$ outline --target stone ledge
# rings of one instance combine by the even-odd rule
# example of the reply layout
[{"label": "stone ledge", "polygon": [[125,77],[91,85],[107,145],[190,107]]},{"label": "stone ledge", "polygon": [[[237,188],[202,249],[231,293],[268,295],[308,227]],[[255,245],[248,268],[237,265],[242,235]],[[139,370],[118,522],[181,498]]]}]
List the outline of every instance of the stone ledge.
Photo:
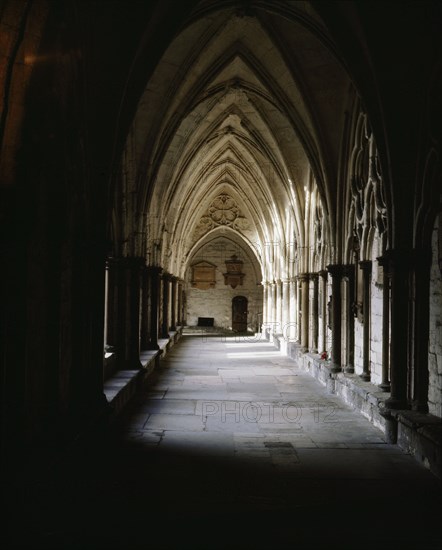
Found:
[{"label": "stone ledge", "polygon": [[407,410],[400,410],[398,411],[391,411],[391,415],[397,420],[398,425],[397,444],[406,452],[413,456],[440,479],[441,477],[442,422],[440,418],[430,414]]},{"label": "stone ledge", "polygon": [[[440,479],[441,470],[442,420],[433,415],[411,411],[397,411],[389,410],[386,415],[385,401],[390,397],[390,392],[384,392],[372,383],[363,381],[358,375],[340,372],[336,373],[331,372],[327,361],[321,360],[320,356],[302,352],[300,346],[295,343],[288,343],[287,355],[296,361],[299,367],[325,385],[330,392],[341,397],[343,401],[359,412],[383,432],[388,441],[394,432],[394,440],[400,448],[413,456]],[[396,438],[396,423],[397,425],[397,441]]]},{"label": "stone ledge", "polygon": [[112,410],[111,417],[111,421],[115,420],[140,389],[145,385],[147,380],[154,370],[158,367],[160,358],[168,353],[171,347],[181,338],[182,327],[177,327],[177,330],[170,333],[170,338],[159,340],[159,350],[144,350],[140,352],[140,362],[141,366],[139,369],[115,371],[104,383],[103,388],[103,392]]}]

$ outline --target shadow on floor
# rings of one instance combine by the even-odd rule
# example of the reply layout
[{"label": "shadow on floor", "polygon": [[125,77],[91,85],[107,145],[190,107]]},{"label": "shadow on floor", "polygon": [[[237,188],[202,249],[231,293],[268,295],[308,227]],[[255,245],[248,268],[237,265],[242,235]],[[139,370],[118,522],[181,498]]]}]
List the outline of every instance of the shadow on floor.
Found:
[{"label": "shadow on floor", "polygon": [[10,524],[9,543],[4,548],[87,550],[106,548],[125,549],[139,548],[192,550],[297,548],[306,549],[337,547],[343,549],[395,548],[440,550],[440,499],[436,485],[433,491],[410,480],[409,485],[398,485],[398,479],[373,480],[347,479],[337,476],[331,480],[324,465],[315,468],[308,479],[260,465],[254,461],[235,462],[210,456],[165,452],[156,447],[122,441],[115,432],[105,441],[89,445],[71,456],[69,460],[53,469],[49,478],[34,487],[27,487],[26,501],[18,503],[21,508],[20,519]]}]

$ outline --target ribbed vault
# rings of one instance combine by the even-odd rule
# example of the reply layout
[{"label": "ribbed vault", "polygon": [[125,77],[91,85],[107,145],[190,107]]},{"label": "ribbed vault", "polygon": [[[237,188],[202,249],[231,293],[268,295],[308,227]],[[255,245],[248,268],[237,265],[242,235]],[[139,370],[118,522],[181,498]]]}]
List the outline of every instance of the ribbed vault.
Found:
[{"label": "ribbed vault", "polygon": [[[201,2],[188,19],[188,23],[171,43],[149,81],[139,102],[127,147],[140,215],[134,232],[147,236],[145,253],[151,262],[157,262],[170,272],[183,278],[192,251],[206,234],[224,224],[256,252],[265,279],[294,275],[284,252],[292,246],[304,251],[312,249],[315,217],[312,207],[319,208],[323,235],[331,235],[330,227],[337,221],[335,203],[338,192],[336,178],[343,106],[347,100],[349,81],[330,49],[320,20],[301,3],[257,3],[252,11],[226,7],[228,3]],[[215,222],[212,211],[222,196],[232,207],[233,222]],[[307,270],[312,259],[301,253],[296,271]],[[270,249],[276,257],[266,258]]]}]

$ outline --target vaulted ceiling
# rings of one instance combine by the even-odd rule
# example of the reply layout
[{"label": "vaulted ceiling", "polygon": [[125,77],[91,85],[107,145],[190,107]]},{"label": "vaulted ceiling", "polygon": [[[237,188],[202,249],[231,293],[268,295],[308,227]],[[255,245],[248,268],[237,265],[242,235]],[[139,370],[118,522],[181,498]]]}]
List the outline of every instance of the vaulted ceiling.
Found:
[{"label": "vaulted ceiling", "polygon": [[190,13],[186,23],[168,47],[149,81],[139,102],[127,145],[137,184],[139,212],[143,212],[150,248],[155,243],[161,247],[161,263],[182,276],[194,249],[213,232],[223,228],[222,234],[235,240],[239,237],[253,249],[261,263],[266,245],[270,242],[306,246],[309,202],[313,197],[320,203],[328,223],[334,224],[340,144],[351,83],[336,54],[323,24],[307,2],[255,2],[252,8],[231,7],[232,3],[202,2]]}]

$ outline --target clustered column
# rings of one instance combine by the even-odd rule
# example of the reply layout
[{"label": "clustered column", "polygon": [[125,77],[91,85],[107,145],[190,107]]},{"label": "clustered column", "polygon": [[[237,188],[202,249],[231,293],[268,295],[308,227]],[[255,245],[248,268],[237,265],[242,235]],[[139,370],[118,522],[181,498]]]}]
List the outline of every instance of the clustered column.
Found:
[{"label": "clustered column", "polygon": [[142,294],[141,317],[141,331],[140,346],[143,351],[149,348],[150,332],[150,325],[149,312],[150,290],[150,284],[149,271],[147,266],[143,266],[142,271]]},{"label": "clustered column", "polygon": [[161,339],[169,338],[169,310],[170,288],[170,275],[167,273],[163,273],[162,278],[162,306],[161,329]]},{"label": "clustered column", "polygon": [[354,321],[354,307],[355,285],[355,268],[354,264],[351,264],[343,266],[343,272],[344,280],[346,283],[346,297],[345,301],[346,307],[346,339],[345,362],[344,371],[349,374],[353,374],[355,369],[354,368],[354,332],[355,328]]},{"label": "clustered column", "polygon": [[430,315],[428,295],[430,297],[431,249],[420,249],[414,251],[413,263],[414,289],[414,316],[412,328],[412,334],[409,335],[413,345],[413,357],[411,357],[413,377],[412,386],[413,392],[411,396],[412,404],[412,408],[417,411],[425,413],[428,412],[428,403],[429,371],[427,366],[428,358],[428,345],[430,334],[429,321]]},{"label": "clustered column", "polygon": [[278,279],[275,283],[276,291],[276,305],[275,303],[276,308],[275,329],[275,333],[280,334],[282,331],[282,281]]},{"label": "clustered column", "polygon": [[383,293],[382,297],[383,301],[382,316],[382,376],[381,383],[379,386],[383,391],[388,392],[390,391],[389,369],[390,347],[390,281],[389,258],[386,253],[384,256],[377,258],[379,264],[383,269],[382,281],[383,283]]},{"label": "clustered column", "polygon": [[409,332],[409,305],[408,301],[409,291],[409,276],[411,268],[411,251],[398,249],[389,251],[390,262],[391,284],[391,336],[390,359],[390,371],[391,393],[390,397],[386,402],[386,407],[390,409],[404,409],[408,408],[407,396],[407,368],[408,352],[407,345],[404,345],[404,336]]},{"label": "clustered column", "polygon": [[309,309],[309,277],[307,273],[298,275],[298,279],[301,285],[301,347],[303,351],[307,351],[308,349]]},{"label": "clustered column", "polygon": [[366,260],[358,262],[363,273],[363,349],[363,371],[360,376],[365,381],[370,381],[370,327],[371,313],[370,294],[372,263],[370,260]]},{"label": "clustered column", "polygon": [[290,285],[289,279],[282,279],[282,322],[281,331],[285,339],[288,340],[290,335],[288,333],[289,329],[290,307],[290,289],[289,285]]},{"label": "clustered column", "polygon": [[296,277],[290,277],[290,293],[289,304],[290,314],[289,312],[290,326],[289,335],[290,341],[295,341],[298,337],[298,331],[299,331],[297,315],[297,282]]},{"label": "clustered column", "polygon": [[277,313],[276,304],[276,283],[277,282],[273,281],[270,284],[270,291],[269,302],[271,309],[271,332],[272,334],[276,332]]},{"label": "clustered column", "polygon": [[343,269],[342,270],[342,265],[329,265],[327,268],[332,278],[332,343],[331,356],[332,364],[330,370],[333,372],[341,372],[341,281]]},{"label": "clustered column", "polygon": [[262,336],[265,337],[265,331],[266,325],[268,321],[268,283],[264,280],[262,284],[263,288],[263,313],[261,327]]},{"label": "clustered column", "polygon": [[322,352],[327,351],[327,287],[328,273],[326,270],[322,270],[318,273],[321,278],[322,287],[321,296],[321,312],[322,310],[321,327],[322,337],[321,346]]},{"label": "clustered column", "polygon": [[176,331],[176,319],[177,297],[177,278],[172,276],[171,278],[170,276],[171,286],[171,300],[170,311],[171,315],[170,324],[170,330],[172,331]]},{"label": "clustered column", "polygon": [[183,282],[181,279],[177,279],[177,325],[182,327],[183,321],[182,311],[183,307]]},{"label": "clustered column", "polygon": [[312,309],[312,342],[311,351],[314,353],[318,353],[318,317],[319,283],[319,277],[318,273],[310,273],[310,279],[313,284]]},{"label": "clustered column", "polygon": [[159,349],[158,339],[159,329],[159,312],[160,290],[160,282],[162,269],[157,266],[148,266],[147,270],[149,275],[149,280],[150,284],[149,289],[149,308],[150,318],[149,329],[150,327],[149,336],[149,341],[147,349],[154,350]]},{"label": "clustered column", "polygon": [[136,257],[108,258],[108,287],[107,344],[116,354],[118,369],[130,369],[140,367],[139,353],[140,349],[140,320],[139,315],[140,305],[141,272],[145,259]]}]

